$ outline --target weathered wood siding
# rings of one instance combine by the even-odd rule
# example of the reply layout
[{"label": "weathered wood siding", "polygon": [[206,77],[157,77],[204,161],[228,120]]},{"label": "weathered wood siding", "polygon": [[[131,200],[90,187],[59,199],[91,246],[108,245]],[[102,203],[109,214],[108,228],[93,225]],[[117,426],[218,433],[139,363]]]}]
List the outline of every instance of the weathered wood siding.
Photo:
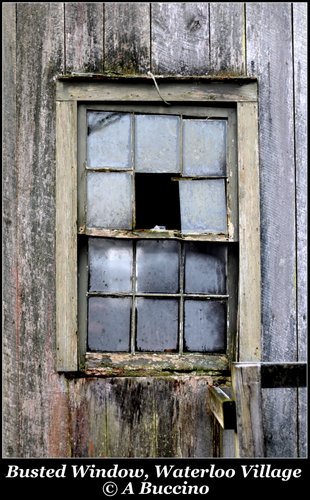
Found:
[{"label": "weathered wood siding", "polygon": [[[54,3],[7,3],[3,5],[4,97],[4,321],[4,456],[42,457],[57,456],[212,456],[212,426],[207,411],[207,381],[205,377],[114,379],[67,379],[55,370],[55,76],[62,73],[101,72],[128,74],[187,75],[252,75],[259,79],[259,120],[260,138],[262,311],[263,359],[267,361],[295,361],[306,357],[306,114],[306,3],[300,3]],[[268,456],[304,456],[306,452],[304,389],[263,389],[263,422]]]}]

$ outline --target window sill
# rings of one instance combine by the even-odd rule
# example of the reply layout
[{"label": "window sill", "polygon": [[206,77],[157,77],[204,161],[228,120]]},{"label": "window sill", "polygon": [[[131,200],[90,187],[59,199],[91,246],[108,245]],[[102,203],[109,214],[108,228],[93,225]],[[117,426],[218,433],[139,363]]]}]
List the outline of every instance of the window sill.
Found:
[{"label": "window sill", "polygon": [[182,355],[178,354],[144,353],[128,354],[130,353],[93,353],[87,352],[85,359],[85,366],[83,370],[85,375],[92,376],[112,377],[119,376],[133,377],[150,376],[197,375],[201,376],[206,375],[212,376],[223,375],[229,370],[229,361],[227,356],[223,354],[190,354]]},{"label": "window sill", "polygon": [[117,230],[79,227],[78,234],[82,235],[98,237],[116,238],[147,239],[176,239],[184,241],[200,241],[231,242],[238,241],[237,239],[223,233],[187,233],[175,230]]}]

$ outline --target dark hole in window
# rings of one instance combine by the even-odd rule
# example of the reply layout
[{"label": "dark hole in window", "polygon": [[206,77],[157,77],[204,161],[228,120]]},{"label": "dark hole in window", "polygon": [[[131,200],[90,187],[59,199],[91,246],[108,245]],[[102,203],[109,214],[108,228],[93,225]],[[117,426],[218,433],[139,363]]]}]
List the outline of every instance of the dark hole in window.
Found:
[{"label": "dark hole in window", "polygon": [[152,174],[136,173],[135,178],[136,206],[136,229],[151,229],[157,226],[163,226],[167,229],[179,230],[181,228],[180,215],[179,187],[177,182],[171,180],[171,174]]}]

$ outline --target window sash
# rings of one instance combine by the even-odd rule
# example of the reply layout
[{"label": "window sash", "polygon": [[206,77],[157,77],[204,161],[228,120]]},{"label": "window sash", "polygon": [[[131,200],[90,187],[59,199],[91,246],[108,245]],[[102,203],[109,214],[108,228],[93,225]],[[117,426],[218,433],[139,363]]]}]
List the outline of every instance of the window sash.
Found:
[{"label": "window sash", "polygon": [[[237,336],[233,339],[227,355],[197,356],[172,356],[168,354],[161,356],[136,355],[134,368],[130,363],[131,355],[85,353],[78,345],[84,342],[77,337],[77,245],[81,245],[86,233],[85,227],[77,226],[77,193],[76,189],[78,177],[77,158],[77,149],[81,149],[77,124],[78,104],[93,101],[110,105],[117,101],[124,101],[133,103],[156,102],[166,110],[152,82],[148,77],[107,79],[103,77],[94,80],[87,77],[60,77],[56,83],[56,345],[56,369],[61,372],[73,372],[84,369],[86,375],[141,375],[154,374],[191,372],[204,369],[206,373],[230,369],[230,361],[256,361],[260,359],[260,264],[259,199],[258,125],[257,108],[257,82],[250,78],[235,78],[218,81],[208,77],[164,78],[160,81],[161,92],[169,103],[187,102],[195,105],[220,103],[226,107],[236,107],[235,125],[237,132],[237,142],[235,152],[238,168],[237,182],[240,195],[234,213],[239,212],[239,224],[234,226],[234,231],[239,228],[239,238],[231,231],[238,240],[241,265],[237,271],[239,284],[238,297],[234,296],[235,304],[238,309],[238,321]],[[237,272],[233,262],[231,272]],[[133,239],[142,236],[133,234]],[[77,233],[81,233],[78,242]],[[128,237],[120,233],[119,237]]]}]

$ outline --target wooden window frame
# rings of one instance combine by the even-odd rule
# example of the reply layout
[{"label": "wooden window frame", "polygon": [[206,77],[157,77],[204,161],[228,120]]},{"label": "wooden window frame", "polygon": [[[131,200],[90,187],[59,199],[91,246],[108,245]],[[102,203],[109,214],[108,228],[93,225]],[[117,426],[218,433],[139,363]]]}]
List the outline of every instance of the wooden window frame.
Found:
[{"label": "wooden window frame", "polygon": [[[160,78],[160,96],[151,78],[145,77],[135,78],[77,77],[60,77],[56,83],[56,366],[58,372],[83,372],[90,375],[121,376],[161,375],[187,373],[210,374],[228,372],[233,361],[259,361],[261,353],[260,272],[260,232],[257,91],[257,83],[254,79],[240,78],[224,82],[205,77],[189,78]],[[77,190],[79,173],[78,164],[78,150],[80,142],[78,132],[78,105],[85,103],[111,104],[115,103],[134,104],[152,103],[165,106],[162,97],[170,103],[191,106],[205,104],[235,108],[237,125],[237,158],[239,258],[238,295],[238,314],[237,335],[229,349],[229,355],[213,354],[197,354],[113,353],[85,353],[85,349],[79,347],[78,322],[78,230],[78,213]],[[233,233],[229,227],[229,237]]]}]

